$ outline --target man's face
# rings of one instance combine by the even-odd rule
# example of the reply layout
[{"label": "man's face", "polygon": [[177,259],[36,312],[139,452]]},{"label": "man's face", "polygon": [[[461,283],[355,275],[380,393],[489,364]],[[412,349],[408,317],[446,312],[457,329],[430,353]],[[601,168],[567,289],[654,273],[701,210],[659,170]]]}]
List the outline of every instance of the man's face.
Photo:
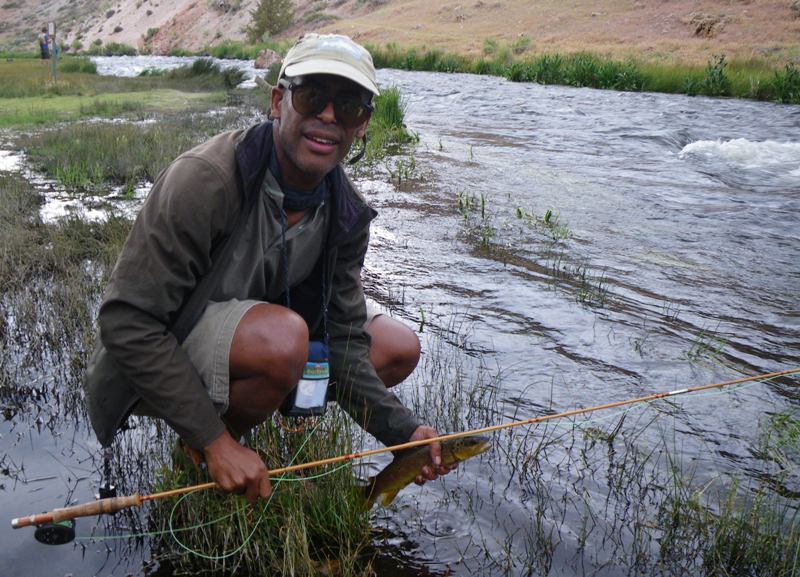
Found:
[{"label": "man's face", "polygon": [[279,86],[272,89],[271,100],[271,112],[275,121],[274,128],[276,152],[284,182],[291,187],[303,190],[312,190],[348,153],[354,139],[364,137],[369,120],[368,114],[363,122],[354,127],[348,128],[336,116],[332,99],[354,98],[365,100],[366,91],[350,80],[335,75],[310,75],[294,80],[303,87],[314,86],[328,100],[320,113],[304,115],[296,110],[292,102],[293,91],[286,87]]}]

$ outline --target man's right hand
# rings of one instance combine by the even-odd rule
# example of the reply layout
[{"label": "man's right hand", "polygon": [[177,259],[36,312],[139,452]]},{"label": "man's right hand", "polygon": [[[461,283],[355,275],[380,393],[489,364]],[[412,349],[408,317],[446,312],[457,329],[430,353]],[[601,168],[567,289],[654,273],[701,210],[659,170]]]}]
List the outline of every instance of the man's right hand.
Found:
[{"label": "man's right hand", "polygon": [[226,431],[219,437],[203,449],[208,471],[210,475],[224,491],[245,495],[246,499],[253,505],[259,497],[268,498],[271,493],[271,486],[265,464],[255,452],[241,445]]}]

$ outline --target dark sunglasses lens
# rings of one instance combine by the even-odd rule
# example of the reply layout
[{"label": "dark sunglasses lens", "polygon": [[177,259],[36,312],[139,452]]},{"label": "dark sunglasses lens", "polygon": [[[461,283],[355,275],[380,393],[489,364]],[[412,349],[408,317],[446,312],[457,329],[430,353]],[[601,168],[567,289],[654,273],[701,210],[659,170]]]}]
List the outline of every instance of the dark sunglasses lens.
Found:
[{"label": "dark sunglasses lens", "polygon": [[340,122],[347,127],[350,128],[357,126],[366,120],[368,116],[368,111],[361,101],[354,98],[350,98],[341,100],[335,103],[335,113]]},{"label": "dark sunglasses lens", "polygon": [[327,103],[325,94],[317,88],[313,86],[299,86],[292,89],[292,104],[297,112],[304,116],[309,116],[318,114],[323,110]]},{"label": "dark sunglasses lens", "polygon": [[347,128],[352,128],[364,122],[369,117],[369,110],[357,97],[339,97],[333,98],[325,91],[318,87],[309,85],[294,87],[292,91],[292,104],[296,111],[304,116],[311,116],[319,114],[326,107],[329,102],[334,101],[334,111],[337,121]]}]

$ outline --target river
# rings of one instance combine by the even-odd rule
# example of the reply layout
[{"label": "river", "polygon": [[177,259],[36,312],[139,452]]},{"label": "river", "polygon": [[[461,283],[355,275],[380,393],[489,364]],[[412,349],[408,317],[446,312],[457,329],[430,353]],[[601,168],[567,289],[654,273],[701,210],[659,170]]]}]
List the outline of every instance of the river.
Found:
[{"label": "river", "polygon": [[[446,381],[460,379],[492,392],[491,400],[473,409],[486,414],[450,427],[501,422],[800,366],[800,107],[747,101],[520,84],[493,77],[380,70],[380,86],[398,85],[407,105],[406,123],[420,138],[413,155],[390,158],[381,177],[360,177],[362,191],[379,212],[363,274],[368,295],[420,331],[425,348],[422,362],[456,358],[443,372],[422,371]],[[630,569],[631,549],[658,550],[656,538],[639,535],[647,504],[668,465],[652,453],[669,454],[694,487],[724,489],[734,478],[754,483],[773,474],[759,447],[771,415],[798,410],[797,378],[772,381],[723,394],[676,397],[674,402],[626,412],[619,439],[595,446],[591,431],[613,428],[623,415],[545,429],[524,429],[497,435],[495,452],[466,463],[445,481],[403,491],[391,508],[373,511],[373,524],[386,533],[375,540],[393,571],[424,575],[623,574]],[[52,575],[141,572],[139,561],[103,544],[46,548],[15,532],[0,564],[0,574]],[[52,474],[61,459],[80,471],[95,441],[83,439],[66,454],[57,441],[30,440],[38,455],[9,454],[9,460],[25,460],[29,479]],[[37,503],[38,484],[5,480],[2,512],[13,516],[50,507],[50,502]],[[451,385],[419,377],[404,385],[400,395],[410,402],[421,391],[423,405],[436,404]],[[795,471],[770,485],[786,496],[800,492],[800,475]],[[626,487],[615,477],[620,460],[632,475]],[[43,572],[30,559],[43,555],[50,568]],[[430,414],[443,429],[446,418],[428,405]]]}]

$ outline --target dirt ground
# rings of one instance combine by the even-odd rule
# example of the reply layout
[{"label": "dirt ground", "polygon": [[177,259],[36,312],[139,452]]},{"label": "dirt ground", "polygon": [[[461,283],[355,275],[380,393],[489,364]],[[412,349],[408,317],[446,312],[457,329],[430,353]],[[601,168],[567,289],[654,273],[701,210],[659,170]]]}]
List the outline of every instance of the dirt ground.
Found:
[{"label": "dirt ground", "polygon": [[[589,51],[615,57],[633,57],[653,61],[676,61],[704,63],[714,54],[724,54],[730,59],[751,59],[800,63],[800,0],[604,0],[598,3],[585,0],[455,0],[435,2],[428,0],[320,0],[295,2],[297,24],[281,35],[291,39],[309,30],[346,33],[359,40],[380,45],[393,42],[402,47],[439,48],[449,52],[480,55],[487,41],[495,41],[499,47],[515,45],[520,53]],[[38,22],[59,21],[61,42],[69,44],[78,39],[85,48],[95,41],[120,42],[141,48],[147,43],[155,53],[164,53],[175,47],[194,50],[226,40],[241,40],[257,0],[179,0],[171,3],[158,0],[32,0],[28,2],[5,2],[0,8],[0,48],[15,46],[34,47]]]},{"label": "dirt ground", "polygon": [[500,45],[512,45],[526,35],[530,40],[527,53],[589,51],[617,57],[632,56],[648,60],[674,60],[705,63],[711,55],[723,53],[730,58],[787,60],[798,61],[800,57],[800,3],[783,0],[760,1],[756,0],[605,0],[601,2],[574,0],[457,0],[439,3],[426,0],[405,0],[385,3],[380,9],[331,24],[324,30],[346,33],[361,40],[380,44],[392,41],[402,46],[430,46],[460,53],[481,54],[486,39],[496,39]]}]

